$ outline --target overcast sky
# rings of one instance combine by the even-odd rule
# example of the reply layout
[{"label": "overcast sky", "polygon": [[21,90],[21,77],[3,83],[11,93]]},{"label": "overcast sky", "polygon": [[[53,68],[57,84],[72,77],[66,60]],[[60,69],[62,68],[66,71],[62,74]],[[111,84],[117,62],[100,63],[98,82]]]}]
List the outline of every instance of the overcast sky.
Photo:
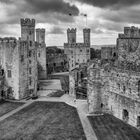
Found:
[{"label": "overcast sky", "polygon": [[[77,41],[82,43],[83,39],[82,29],[86,27],[91,28],[91,44],[93,45],[112,44],[116,44],[116,39],[119,32],[123,32],[123,26],[129,26],[134,25],[140,27],[140,0],[0,0],[0,37],[11,36],[20,37],[20,18],[36,18],[36,28],[46,28],[46,45],[51,46],[49,45],[54,45],[63,46],[63,43],[67,41],[66,31],[68,27],[72,28],[73,27],[77,27]],[[82,15],[87,13],[87,26],[86,23],[86,18]],[[70,12],[73,16],[68,16]]]}]

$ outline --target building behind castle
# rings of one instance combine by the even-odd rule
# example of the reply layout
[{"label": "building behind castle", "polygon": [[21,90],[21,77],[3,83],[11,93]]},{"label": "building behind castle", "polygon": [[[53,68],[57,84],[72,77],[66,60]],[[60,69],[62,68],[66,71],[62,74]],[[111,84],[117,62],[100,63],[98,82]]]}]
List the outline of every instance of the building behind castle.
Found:
[{"label": "building behind castle", "polygon": [[[124,30],[124,34],[119,34],[117,41],[117,44],[115,48],[110,48],[102,49],[102,51],[106,52],[106,54],[104,53],[101,60],[95,60],[89,64],[88,69],[88,100],[89,112],[92,113],[110,113],[117,117],[118,118],[124,120],[125,122],[130,124],[138,128],[140,127],[140,29],[139,29],[135,27],[125,27]],[[108,59],[108,61],[104,60]]]},{"label": "building behind castle", "polygon": [[33,19],[21,19],[20,23],[21,27],[21,38],[17,39],[12,37],[8,38],[1,38],[0,41],[0,65],[1,65],[5,75],[5,88],[3,89],[4,95],[5,93],[6,98],[15,99],[21,99],[26,98],[30,96],[36,96],[37,92],[38,72],[38,64],[36,63],[40,62],[40,61],[37,56],[38,49],[40,46],[40,44],[43,44],[42,42],[40,43],[40,34],[37,34],[37,41],[35,41],[35,20]]}]

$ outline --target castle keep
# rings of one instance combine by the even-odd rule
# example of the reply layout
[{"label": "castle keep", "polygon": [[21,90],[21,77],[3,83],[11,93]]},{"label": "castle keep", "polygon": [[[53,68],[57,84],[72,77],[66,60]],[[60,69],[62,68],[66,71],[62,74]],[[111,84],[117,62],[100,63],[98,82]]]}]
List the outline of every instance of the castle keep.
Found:
[{"label": "castle keep", "polygon": [[17,39],[12,37],[10,38],[1,38],[0,41],[0,63],[3,69],[4,69],[5,77],[5,86],[4,91],[6,98],[15,99],[21,99],[26,98],[30,96],[36,96],[37,92],[38,71],[37,62],[38,64],[37,58],[38,42],[35,42],[35,20],[33,19],[22,19],[20,20],[21,30],[21,38]]},{"label": "castle keep", "polygon": [[103,61],[104,57],[103,56],[101,60],[94,60],[88,67],[88,98],[89,112],[92,113],[110,113],[117,117],[134,126],[139,128],[140,126],[140,29],[139,29],[135,27],[125,27],[124,30],[124,34],[119,34],[116,47],[112,50],[116,50],[115,59],[116,60],[113,59],[107,62]]},{"label": "castle keep", "polygon": [[89,62],[90,58],[90,29],[87,28],[83,29],[83,43],[77,43],[76,40],[76,29],[72,28],[73,29],[68,29],[67,31],[67,35],[68,43],[64,43],[64,51],[67,57],[69,64],[69,83],[70,87],[69,92],[70,95],[75,96],[76,93],[75,92],[76,86],[78,86],[78,73],[79,69],[78,71],[80,65],[83,64],[87,64],[85,63]]}]

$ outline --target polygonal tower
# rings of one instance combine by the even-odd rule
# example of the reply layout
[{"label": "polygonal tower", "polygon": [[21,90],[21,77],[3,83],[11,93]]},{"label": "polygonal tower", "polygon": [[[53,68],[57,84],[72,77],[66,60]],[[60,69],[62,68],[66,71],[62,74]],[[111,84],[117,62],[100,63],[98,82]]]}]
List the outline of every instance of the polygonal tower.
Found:
[{"label": "polygonal tower", "polygon": [[84,30],[83,28],[83,32],[84,44],[89,44],[90,46],[90,29],[89,28],[85,28]]},{"label": "polygonal tower", "polygon": [[71,44],[76,43],[76,28],[74,29],[75,28],[70,29],[68,28],[67,32],[68,44]]},{"label": "polygonal tower", "polygon": [[41,44],[41,43],[45,43],[45,29],[41,28],[43,29],[38,28],[37,30],[36,28],[36,41]]},{"label": "polygonal tower", "polygon": [[22,19],[20,20],[21,24],[20,22],[21,26],[21,40],[28,40],[35,41],[35,19],[31,19],[27,18],[26,19]]}]

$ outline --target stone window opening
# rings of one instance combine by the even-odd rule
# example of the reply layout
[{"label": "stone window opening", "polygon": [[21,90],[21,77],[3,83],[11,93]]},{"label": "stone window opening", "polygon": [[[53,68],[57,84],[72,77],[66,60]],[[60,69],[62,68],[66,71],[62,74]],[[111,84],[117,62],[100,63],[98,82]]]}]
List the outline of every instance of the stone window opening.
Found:
[{"label": "stone window opening", "polygon": [[7,73],[8,78],[11,78],[12,76],[11,70],[8,70]]},{"label": "stone window opening", "polygon": [[33,73],[32,72],[32,69],[30,67],[29,69],[29,74]]},{"label": "stone window opening", "polygon": [[38,53],[38,57],[40,57],[40,53]]},{"label": "stone window opening", "polygon": [[101,107],[102,109],[104,105],[102,104],[104,103],[101,103]]},{"label": "stone window opening", "polygon": [[120,83],[118,83],[118,89],[120,89]]},{"label": "stone window opening", "polygon": [[126,89],[124,85],[123,87],[123,91],[125,94]]},{"label": "stone window opening", "polygon": [[122,118],[124,122],[126,122],[127,123],[129,119],[129,112],[125,109],[123,109],[123,118]]},{"label": "stone window opening", "polygon": [[116,57],[116,53],[115,54],[114,52],[113,57]]},{"label": "stone window opening", "polygon": [[140,79],[138,82],[138,95],[140,98]]},{"label": "stone window opening", "polygon": [[31,57],[31,55],[32,51],[30,49],[29,53],[29,57]]},{"label": "stone window opening", "polygon": [[137,116],[137,126],[140,130],[140,116]]},{"label": "stone window opening", "polygon": [[32,80],[30,76],[29,80],[29,84],[31,87],[32,83]]},{"label": "stone window opening", "polygon": [[30,41],[30,46],[32,46],[32,41]]}]

